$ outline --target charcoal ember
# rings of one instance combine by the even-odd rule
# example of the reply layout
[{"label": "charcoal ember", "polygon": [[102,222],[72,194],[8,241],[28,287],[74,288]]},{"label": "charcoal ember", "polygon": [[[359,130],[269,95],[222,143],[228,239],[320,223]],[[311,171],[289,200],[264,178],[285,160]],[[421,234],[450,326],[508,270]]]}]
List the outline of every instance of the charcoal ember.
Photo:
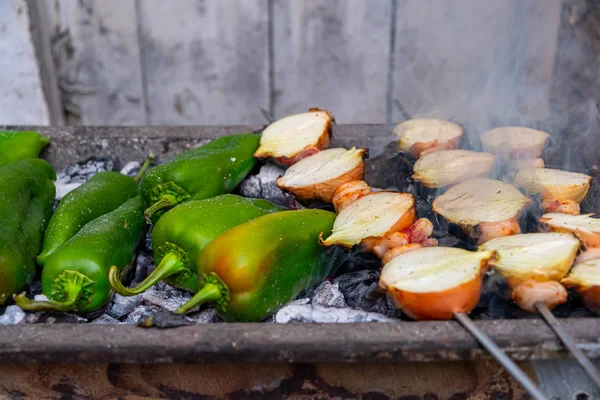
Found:
[{"label": "charcoal ember", "polygon": [[140,170],[141,166],[141,163],[136,161],[132,161],[128,163],[121,169],[120,173],[131,177],[135,177]]},{"label": "charcoal ember", "polygon": [[194,325],[195,322],[183,315],[179,315],[169,311],[165,310],[156,310],[143,318],[138,322],[138,326],[146,328],[154,327],[164,329],[168,328],[172,328],[182,326]]},{"label": "charcoal ember", "polygon": [[119,319],[131,313],[143,302],[142,295],[128,296],[122,296],[118,294],[114,294],[112,301],[108,308],[106,309],[106,313],[113,318]]},{"label": "charcoal ember", "polygon": [[141,294],[143,301],[147,304],[153,305],[169,311],[174,312],[184,304],[191,299],[191,294],[185,291],[166,285],[155,285],[148,290]]},{"label": "charcoal ember", "polygon": [[105,313],[91,321],[91,324],[102,325],[108,325],[121,324],[121,322],[117,319],[116,319]]},{"label": "charcoal ember", "polygon": [[30,324],[76,324],[87,323],[88,321],[86,318],[80,317],[74,314],[69,313],[53,312],[26,312],[25,323]]},{"label": "charcoal ember", "polygon": [[26,318],[26,314],[20,307],[15,305],[11,305],[6,307],[4,311],[0,316],[0,325],[13,325],[18,324]]},{"label": "charcoal ember", "polygon": [[334,284],[338,285],[340,290],[344,295],[347,305],[353,308],[358,308],[365,311],[381,314],[394,318],[398,318],[403,314],[394,305],[392,301],[379,288],[378,282],[379,280],[379,271],[375,270],[363,270],[344,274],[334,279]]},{"label": "charcoal ember", "polygon": [[325,281],[318,286],[313,295],[312,302],[311,300],[313,306],[326,306],[340,308],[348,307],[347,306],[344,296],[339,288],[339,284],[337,283],[332,284],[330,281]]},{"label": "charcoal ember", "polygon": [[151,254],[145,251],[140,251],[136,259],[136,264],[132,279],[131,286],[134,286],[142,282],[149,274],[151,269],[154,269],[153,262],[153,258]]},{"label": "charcoal ember", "polygon": [[282,206],[288,208],[294,209],[303,207],[298,205],[293,196],[282,191],[274,182],[285,173],[285,170],[278,166],[270,163],[267,163],[261,167],[258,174],[249,176],[241,182],[238,190],[240,195],[250,198],[261,198]]},{"label": "charcoal ember", "polygon": [[395,322],[395,320],[385,315],[349,308],[328,307],[310,304],[301,305],[295,304],[288,304],[278,311],[274,318],[274,322],[282,324],[287,323],[301,322],[308,323],[348,323],[371,322]]},{"label": "charcoal ember", "polygon": [[160,309],[154,306],[150,306],[143,304],[138,306],[129,314],[127,316],[124,322],[128,324],[137,324],[146,318],[152,315]]}]

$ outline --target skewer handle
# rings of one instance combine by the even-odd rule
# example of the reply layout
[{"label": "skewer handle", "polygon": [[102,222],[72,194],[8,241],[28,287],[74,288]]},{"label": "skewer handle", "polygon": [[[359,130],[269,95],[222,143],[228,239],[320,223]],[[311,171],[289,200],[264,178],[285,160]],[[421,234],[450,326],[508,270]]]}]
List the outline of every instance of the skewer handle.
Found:
[{"label": "skewer handle", "polygon": [[461,312],[454,314],[455,319],[478,341],[482,347],[490,353],[509,373],[514,379],[518,381],[528,394],[535,400],[546,400],[548,399],[528,376],[517,366],[515,362],[506,355],[497,345],[493,340],[477,327],[467,314]]},{"label": "skewer handle", "polygon": [[560,322],[559,322],[548,308],[545,303],[537,302],[534,305],[539,313],[567,349],[569,350],[576,360],[587,373],[598,387],[600,388],[600,372],[590,360],[576,345],[573,339],[564,329]]}]

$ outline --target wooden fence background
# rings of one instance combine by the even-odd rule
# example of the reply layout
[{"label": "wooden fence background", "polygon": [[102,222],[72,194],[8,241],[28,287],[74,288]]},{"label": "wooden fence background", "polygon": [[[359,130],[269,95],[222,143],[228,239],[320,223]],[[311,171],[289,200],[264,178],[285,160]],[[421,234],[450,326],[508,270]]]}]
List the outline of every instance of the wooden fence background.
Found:
[{"label": "wooden fence background", "polygon": [[315,106],[331,109],[340,123],[390,123],[417,116],[433,116],[466,122],[477,129],[499,122],[547,119],[556,75],[561,26],[587,5],[586,0],[451,0],[39,0],[0,0],[0,124],[179,125],[258,124]]}]

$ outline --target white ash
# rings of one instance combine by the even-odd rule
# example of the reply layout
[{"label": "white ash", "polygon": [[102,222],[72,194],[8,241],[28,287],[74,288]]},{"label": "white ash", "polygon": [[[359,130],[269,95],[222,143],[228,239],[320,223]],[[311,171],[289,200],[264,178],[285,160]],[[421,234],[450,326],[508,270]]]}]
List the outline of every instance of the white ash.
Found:
[{"label": "white ash", "polygon": [[129,296],[122,296],[118,294],[115,294],[110,305],[106,310],[106,314],[116,319],[119,319],[131,313],[141,304],[143,299],[141,295]]},{"label": "white ash", "polygon": [[58,173],[58,177],[68,176],[71,178],[69,182],[78,181],[85,181],[97,173],[105,171],[112,171],[114,165],[113,161],[109,159],[92,158],[84,162],[80,162],[70,165]]},{"label": "white ash", "polygon": [[43,301],[47,301],[49,300],[47,296],[42,294],[38,294],[34,296],[34,301],[38,301],[36,302]]},{"label": "white ash", "polygon": [[145,237],[143,241],[144,250],[148,253],[152,254],[153,251],[152,246],[152,237],[153,225],[148,228]]},{"label": "white ash", "polygon": [[283,324],[288,323],[300,322],[307,323],[352,323],[375,322],[395,322],[396,320],[381,314],[368,312],[356,309],[331,307],[309,304],[300,305],[298,304],[289,304],[277,312],[274,318],[274,322]]},{"label": "white ash", "polygon": [[180,308],[184,304],[191,299],[191,295],[187,292],[167,285],[163,289],[156,285],[141,294],[143,301],[147,304],[159,307],[166,310],[173,312]]},{"label": "white ash", "polygon": [[131,286],[135,286],[142,282],[149,274],[151,269],[154,269],[153,262],[153,258],[151,254],[144,251],[140,251],[136,259],[136,264]]},{"label": "white ash", "polygon": [[213,323],[217,322],[221,322],[222,320],[218,314],[218,311],[214,308],[210,307],[202,310],[198,312],[191,313],[186,315],[187,318],[197,324]]},{"label": "white ash", "polygon": [[80,324],[89,322],[88,319],[70,313],[52,312],[26,312],[25,322],[29,324],[60,324],[64,323],[73,324]]},{"label": "white ash", "polygon": [[56,181],[55,184],[56,190],[56,194],[55,198],[56,200],[60,200],[70,192],[76,189],[84,183],[70,183],[62,184],[58,181]]},{"label": "white ash", "polygon": [[105,313],[92,320],[91,324],[102,325],[108,325],[121,324],[121,322],[117,319],[116,319]]},{"label": "white ash", "polygon": [[2,315],[0,315],[0,325],[13,325],[18,324],[24,320],[26,316],[26,314],[20,307],[15,305],[7,306]]},{"label": "white ash", "polygon": [[261,166],[259,173],[256,175],[249,176],[240,183],[239,190],[240,195],[251,198],[261,198],[282,206],[290,208],[302,208],[295,200],[293,196],[282,191],[274,182],[285,173],[285,170],[278,166],[270,163]]},{"label": "white ash", "polygon": [[319,285],[313,294],[312,303],[313,306],[326,306],[330,307],[343,308],[348,307],[343,294],[340,290],[338,282],[333,284],[328,281],[325,281]]},{"label": "white ash", "polygon": [[128,324],[136,324],[154,313],[159,310],[157,307],[144,305],[140,305],[128,315],[124,322]]},{"label": "white ash", "polygon": [[141,166],[141,163],[136,161],[132,161],[128,163],[121,169],[120,173],[131,177],[135,177],[140,170]]}]

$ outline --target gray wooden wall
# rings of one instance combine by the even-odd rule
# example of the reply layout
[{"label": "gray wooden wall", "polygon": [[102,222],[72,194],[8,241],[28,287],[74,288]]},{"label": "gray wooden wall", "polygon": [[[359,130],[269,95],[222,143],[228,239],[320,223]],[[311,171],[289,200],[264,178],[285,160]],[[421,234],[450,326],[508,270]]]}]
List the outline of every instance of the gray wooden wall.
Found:
[{"label": "gray wooden wall", "polygon": [[267,118],[276,118],[315,106],[331,109],[339,123],[390,123],[417,116],[433,116],[467,122],[472,127],[483,128],[498,121],[537,120],[547,117],[555,64],[562,0],[368,0],[0,0],[0,124],[62,124],[126,125],[263,124]]}]

